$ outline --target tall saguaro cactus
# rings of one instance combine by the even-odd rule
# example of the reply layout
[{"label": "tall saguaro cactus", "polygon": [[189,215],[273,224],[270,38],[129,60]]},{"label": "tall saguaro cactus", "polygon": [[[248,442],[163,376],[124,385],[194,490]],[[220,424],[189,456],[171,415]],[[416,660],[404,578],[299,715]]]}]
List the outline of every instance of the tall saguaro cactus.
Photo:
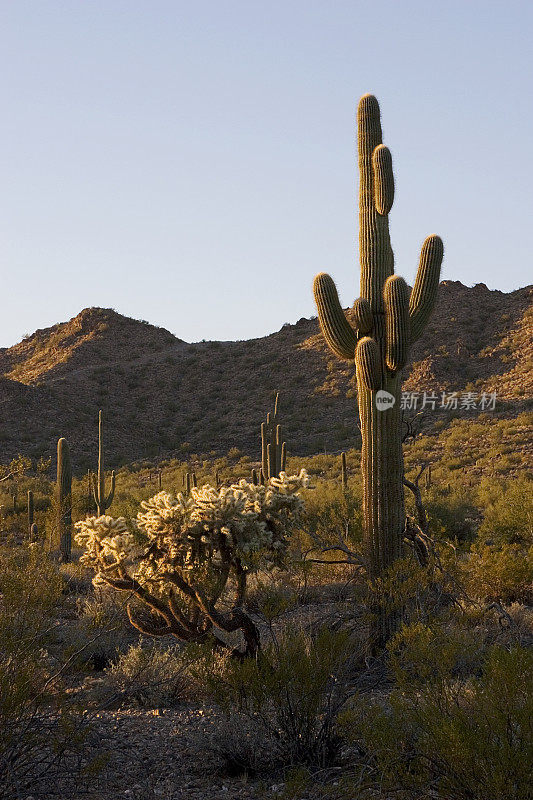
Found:
[{"label": "tall saguaro cactus", "polygon": [[72,473],[69,448],[66,438],[59,438],[57,448],[57,483],[56,487],[57,495],[58,522],[60,541],[60,560],[65,563],[70,562],[71,554],[72,505]]},{"label": "tall saguaro cactus", "polygon": [[[345,317],[332,278],[324,273],[317,275],[314,282],[314,292],[322,332],[331,350],[342,359],[355,362],[362,444],[363,510],[370,579],[374,582],[400,556],[405,518],[400,406],[401,372],[407,361],[410,347],[420,336],[430,316],[436,299],[443,253],[442,239],[435,235],[429,236],[423,244],[415,283],[411,293],[403,278],[394,274],[394,258],[389,236],[388,215],[393,203],[394,183],[390,150],[382,144],[379,104],[375,97],[368,94],[360,99],[357,115],[360,181],[359,200],[360,297],[354,304],[355,330]],[[376,623],[372,632],[375,646],[379,648],[386,642],[397,624],[397,615],[386,613],[383,607],[375,607]]]},{"label": "tall saguaro cactus", "polygon": [[98,516],[103,516],[111,504],[114,496],[116,480],[114,470],[111,475],[111,487],[108,495],[106,497],[105,486],[104,455],[103,440],[103,423],[102,412],[100,409],[99,414],[99,440],[98,463],[98,470],[97,475],[93,474],[93,495],[97,508]]}]

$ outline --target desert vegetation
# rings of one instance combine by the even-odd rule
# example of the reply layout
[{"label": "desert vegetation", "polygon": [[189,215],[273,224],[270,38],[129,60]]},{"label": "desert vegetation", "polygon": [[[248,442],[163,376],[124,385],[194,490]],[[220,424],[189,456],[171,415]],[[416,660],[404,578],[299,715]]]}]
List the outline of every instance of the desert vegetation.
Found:
[{"label": "desert vegetation", "polygon": [[[0,470],[0,798],[211,798],[360,799],[527,800],[533,777],[533,502],[530,442],[532,416],[523,397],[513,413],[427,416],[401,408],[402,372],[435,304],[443,249],[438,236],[426,239],[413,289],[393,273],[387,218],[394,191],[390,153],[382,144],[377,100],[365,95],[359,106],[361,258],[361,297],[346,316],[330,277],[321,273],[314,282],[321,327],[328,346],[356,372],[347,380],[359,403],[360,437],[353,419],[348,445],[344,426],[291,442],[294,398],[290,384],[277,393],[277,364],[260,387],[255,373],[269,364],[250,363],[245,371],[251,387],[242,424],[254,447],[220,446],[218,396],[208,391],[197,404],[159,403],[156,414],[175,425],[169,457],[161,457],[153,441],[135,462],[113,447],[117,422],[133,437],[128,415],[98,412],[83,421],[94,430],[92,452],[58,428],[52,449],[5,458]],[[184,351],[166,331],[150,336],[150,351],[135,371],[155,369],[162,393],[174,363],[183,364]],[[11,364],[11,378],[32,380],[46,370],[42,335],[22,342],[27,365]],[[324,404],[337,397],[338,369],[334,361],[314,387]],[[73,357],[77,379],[103,387],[103,375],[90,371]],[[298,343],[300,356],[323,351],[324,344],[308,336]],[[137,414],[147,415],[145,395],[136,395]],[[375,400],[382,392],[394,403],[381,411]],[[94,347],[94,329],[84,327],[83,340]],[[198,354],[223,348],[201,342]],[[193,453],[193,436],[206,447]],[[55,351],[54,370],[65,363]],[[117,336],[117,353],[128,345]]]}]

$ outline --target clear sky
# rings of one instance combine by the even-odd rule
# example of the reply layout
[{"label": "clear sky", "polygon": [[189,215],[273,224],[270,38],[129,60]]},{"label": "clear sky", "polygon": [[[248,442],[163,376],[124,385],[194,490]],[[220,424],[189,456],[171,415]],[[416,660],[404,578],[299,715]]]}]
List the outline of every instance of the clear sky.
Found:
[{"label": "clear sky", "polygon": [[185,340],[253,338],[315,313],[311,289],[314,274],[325,269],[335,277],[344,306],[359,294],[355,141],[355,107],[361,94],[372,91],[380,101],[385,142],[393,152],[397,197],[390,217],[397,272],[412,283],[421,243],[428,233],[439,233],[445,241],[444,278],[508,291],[532,282],[533,4],[526,0],[186,0],[0,0],[0,70],[2,123],[0,127],[0,229],[2,305],[0,346],[11,345],[36,329],[69,319],[86,306],[112,307],[121,313],[164,326]]}]

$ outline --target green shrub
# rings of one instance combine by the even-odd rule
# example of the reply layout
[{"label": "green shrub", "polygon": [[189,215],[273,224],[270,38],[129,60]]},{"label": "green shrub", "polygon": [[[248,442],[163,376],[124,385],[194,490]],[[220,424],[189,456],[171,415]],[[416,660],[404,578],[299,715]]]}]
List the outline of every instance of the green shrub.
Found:
[{"label": "green shrub", "polygon": [[506,603],[516,601],[533,604],[533,545],[526,547],[516,544],[485,544],[477,541],[471,548],[470,556],[463,566],[464,582],[471,596],[483,599],[501,601]]},{"label": "green shrub", "polygon": [[[533,652],[516,646],[509,648],[491,647],[482,658],[479,650],[462,633],[458,638],[441,636],[420,625],[402,631],[391,644],[391,660],[396,682],[389,701],[361,699],[341,720],[341,728],[363,755],[363,769],[372,772],[372,780],[366,783],[393,791],[408,790],[449,800],[527,800],[530,796],[533,759],[533,692],[531,684]],[[479,675],[472,678],[471,671],[478,664]]]},{"label": "green shrub", "polygon": [[[337,759],[341,742],[334,729],[337,716],[349,696],[347,677],[352,657],[353,646],[346,634],[323,629],[314,637],[301,631],[280,634],[254,659],[237,660],[226,659],[222,669],[213,674],[209,664],[204,675],[204,680],[217,701],[231,714],[233,731],[211,742],[213,747],[229,763],[241,761],[243,771],[258,770],[256,742],[262,741],[262,766],[307,765],[317,767],[329,766]],[[246,763],[246,753],[254,758]]]},{"label": "green shrub", "polygon": [[80,747],[83,737],[84,717],[75,718],[72,708],[68,704],[61,683],[61,663],[50,655],[49,648],[54,642],[56,628],[51,620],[62,602],[63,581],[55,565],[47,561],[37,549],[20,548],[0,553],[0,797],[11,798],[20,796],[22,791],[31,789],[34,794],[40,787],[42,780],[53,775],[61,767],[65,756]]},{"label": "green shrub", "polygon": [[[362,522],[361,489],[359,482],[349,487],[345,493],[342,489],[339,476],[338,483],[321,481],[317,483],[316,488],[307,494],[305,507],[301,519],[299,538],[304,548],[315,548],[320,550],[320,546],[327,547],[337,544],[340,537],[351,549],[360,550],[362,541]],[[330,551],[332,560],[339,558],[339,551]]]},{"label": "green shrub", "polygon": [[479,529],[479,536],[497,543],[533,545],[533,482],[525,477],[519,477],[506,483],[498,482],[484,482],[479,492],[479,496],[483,509],[483,521]]},{"label": "green shrub", "polygon": [[114,703],[122,705],[134,705],[144,708],[157,708],[173,706],[190,696],[191,681],[187,674],[188,660],[182,651],[174,646],[169,648],[160,645],[146,646],[142,641],[136,645],[133,645],[112,664],[104,673],[104,684],[114,697]]},{"label": "green shrub", "polygon": [[474,538],[479,518],[479,513],[472,501],[464,491],[454,491],[451,495],[444,497],[436,490],[432,490],[426,500],[426,508],[431,534],[437,538],[444,538],[452,541],[456,540],[460,542],[470,541]]}]

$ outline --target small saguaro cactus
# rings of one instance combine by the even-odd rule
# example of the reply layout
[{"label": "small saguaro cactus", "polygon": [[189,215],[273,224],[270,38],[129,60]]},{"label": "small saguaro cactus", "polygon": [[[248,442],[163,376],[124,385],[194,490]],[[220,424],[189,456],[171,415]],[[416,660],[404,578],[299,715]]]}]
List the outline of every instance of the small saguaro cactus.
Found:
[{"label": "small saguaro cactus", "polygon": [[56,483],[59,534],[60,542],[60,560],[64,563],[69,562],[71,557],[72,502],[72,473],[69,448],[66,438],[59,438],[57,448],[57,485]]},{"label": "small saguaro cactus", "polygon": [[27,497],[27,505],[28,525],[28,529],[30,536],[31,541],[31,529],[34,522],[34,498],[32,490],[28,490]]},{"label": "small saguaro cactus", "polygon": [[345,493],[347,489],[347,472],[346,453],[342,451],[341,456],[341,477],[342,489]]},{"label": "small saguaro cactus", "polygon": [[98,516],[103,516],[112,503],[115,491],[116,478],[113,470],[111,474],[111,487],[108,495],[106,497],[105,488],[104,454],[103,441],[103,423],[102,412],[100,409],[99,414],[99,441],[98,464],[98,473],[92,475],[93,481],[93,495],[97,508]]},{"label": "small saguaro cactus", "polygon": [[[411,292],[403,278],[394,274],[394,259],[389,236],[388,215],[393,203],[394,183],[390,151],[382,142],[379,104],[373,95],[365,95],[360,100],[357,113],[358,129],[358,152],[360,176],[359,203],[360,298],[354,303],[355,330],[344,315],[333,280],[326,272],[317,275],[314,282],[314,291],[322,333],[331,350],[342,359],[355,362],[362,444],[363,510],[370,580],[375,581],[401,554],[405,516],[403,479],[404,473],[400,408],[401,370],[407,363],[410,347],[420,336],[430,316],[436,299],[443,253],[442,240],[434,234],[423,243],[417,276]],[[376,623],[371,633],[376,648],[380,648],[392,634],[398,622],[398,616],[379,608],[375,612]]]},{"label": "small saguaro cactus", "polygon": [[281,430],[281,426],[278,422],[278,413],[279,393],[276,393],[275,397],[273,413],[268,412],[266,422],[261,423],[262,466],[261,469],[261,475],[263,483],[274,477],[278,477],[281,471],[285,471],[286,465],[286,443],[282,441]]},{"label": "small saguaro cactus", "polygon": [[90,514],[93,508],[94,502],[92,491],[92,475],[91,470],[87,470],[87,487],[86,510],[87,514]]}]

